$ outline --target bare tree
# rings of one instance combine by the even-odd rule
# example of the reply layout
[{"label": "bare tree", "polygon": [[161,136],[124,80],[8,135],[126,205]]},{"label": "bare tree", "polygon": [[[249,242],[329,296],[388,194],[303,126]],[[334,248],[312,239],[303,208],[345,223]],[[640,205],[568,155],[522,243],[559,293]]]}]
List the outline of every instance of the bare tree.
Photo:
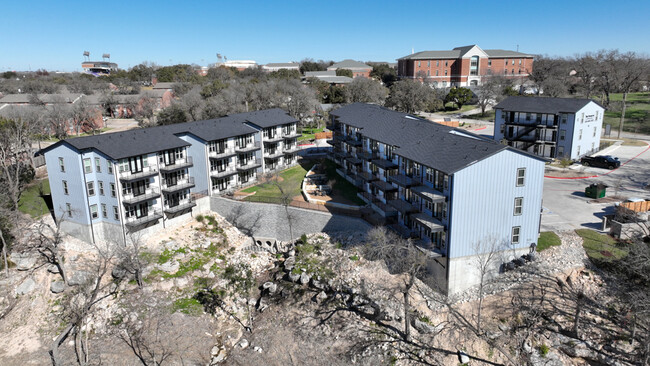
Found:
[{"label": "bare tree", "polygon": [[138,122],[139,126],[143,127],[154,126],[155,124],[154,116],[158,106],[157,100],[148,94],[145,93],[142,97],[137,105],[134,110],[134,117]]},{"label": "bare tree", "polygon": [[372,103],[382,105],[384,102],[388,94],[388,89],[379,82],[369,78],[359,77],[354,80],[346,86],[345,91],[346,98],[349,103],[353,103],[357,102],[362,103]]},{"label": "bare tree", "polygon": [[279,198],[279,202],[284,208],[288,226],[289,226],[290,237],[289,240],[293,240],[293,218],[289,208],[290,205],[293,200],[294,192],[291,191],[291,186],[287,185],[281,178],[279,174],[276,174],[274,178],[271,179],[272,184],[277,188],[280,193]]},{"label": "bare tree", "polygon": [[144,251],[144,242],[141,233],[137,232],[131,232],[126,237],[126,242],[117,238],[109,240],[116,253],[117,262],[117,268],[124,270],[127,273],[133,276],[139,288],[142,289],[144,285],[143,278],[143,273],[144,269],[148,263],[143,257]]},{"label": "bare tree", "polygon": [[63,259],[63,238],[64,234],[61,227],[64,222],[63,215],[61,213],[61,219],[53,224],[46,223],[45,219],[41,219],[38,223],[34,224],[22,239],[18,248],[19,251],[37,253],[49,264],[56,266],[60,275],[65,283],[68,284],[68,277]]},{"label": "bare tree", "polygon": [[93,132],[97,129],[97,125],[94,118],[97,118],[96,110],[87,103],[85,99],[81,99],[72,106],[71,114],[70,119],[75,130],[76,135],[79,135],[82,130],[86,128],[90,128]]},{"label": "bare tree", "polygon": [[576,56],[573,62],[577,73],[576,77],[580,78],[580,87],[584,90],[585,98],[590,98],[596,87],[596,82],[599,75],[600,62],[599,61],[599,55],[588,52],[584,54]]},{"label": "bare tree", "polygon": [[100,101],[101,105],[104,109],[104,110],[111,118],[115,118],[115,114],[117,110],[117,106],[120,104],[118,99],[112,92],[108,91],[101,96]]},{"label": "bare tree", "polygon": [[646,76],[647,70],[648,70],[647,61],[638,57],[634,52],[630,52],[623,54],[617,54],[617,57],[609,58],[608,57],[607,62],[615,61],[615,64],[609,64],[606,69],[610,72],[614,72],[616,76],[616,91],[623,93],[622,104],[622,109],[617,137],[620,138],[624,123],[627,103],[627,97],[629,92],[632,91],[642,77]]},{"label": "bare tree", "polygon": [[426,269],[427,257],[426,253],[415,245],[413,241],[409,239],[404,239],[383,227],[376,227],[367,232],[368,243],[365,249],[367,257],[372,260],[384,260],[391,272],[405,274],[406,277],[401,290],[403,296],[404,316],[404,332],[403,336],[405,341],[410,342],[411,313],[410,304],[411,291],[415,284],[416,278],[424,274]]},{"label": "bare tree", "polygon": [[473,244],[473,264],[478,276],[478,285],[477,289],[478,297],[476,329],[478,335],[482,334],[481,329],[482,311],[484,296],[485,283],[498,272],[498,264],[502,257],[502,253],[506,246],[503,242],[493,237],[488,237]]},{"label": "bare tree", "polygon": [[406,113],[414,113],[425,109],[432,98],[432,89],[428,86],[414,80],[405,79],[397,82],[392,85],[390,89],[390,93],[386,101],[387,106]]},{"label": "bare tree", "polygon": [[93,310],[95,305],[107,298],[116,294],[118,286],[111,281],[104,281],[112,265],[113,257],[112,251],[107,248],[96,247],[96,257],[88,261],[88,265],[92,268],[85,282],[77,287],[63,306],[63,319],[65,327],[52,343],[49,353],[54,366],[64,365],[64,362],[59,352],[59,348],[68,337],[73,336],[76,360],[79,365],[87,365],[90,360],[90,355],[87,338],[89,330],[82,330]]}]

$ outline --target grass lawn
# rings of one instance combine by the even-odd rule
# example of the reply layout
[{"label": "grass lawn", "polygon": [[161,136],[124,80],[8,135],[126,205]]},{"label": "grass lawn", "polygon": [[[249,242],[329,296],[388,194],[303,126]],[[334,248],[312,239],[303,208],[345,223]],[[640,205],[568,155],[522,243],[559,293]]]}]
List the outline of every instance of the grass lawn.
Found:
[{"label": "grass lawn", "polygon": [[575,232],[583,238],[583,246],[589,258],[596,262],[600,261],[603,262],[609,262],[623,258],[627,255],[627,250],[621,248],[617,241],[608,235],[600,234],[595,231],[588,229],[579,229]]},{"label": "grass lawn", "polygon": [[[624,131],[643,133],[647,134],[650,133],[650,92],[645,92],[641,93],[629,93],[627,98],[625,119],[624,126]],[[615,108],[611,108],[605,112],[603,123],[604,126],[610,123],[612,130],[612,136],[616,136],[620,120],[621,112],[621,105],[615,105],[622,101],[622,94],[617,93],[615,94],[610,94],[610,100]]]},{"label": "grass lawn", "polygon": [[50,192],[49,179],[42,179],[44,180],[35,181],[23,191],[19,203],[19,210],[24,213],[31,215],[34,219],[50,212],[40,193],[39,189],[42,185],[43,194],[49,194]]},{"label": "grass lawn", "polygon": [[357,196],[358,189],[352,184],[342,177],[336,173],[336,164],[327,158],[324,162],[326,170],[326,173],[329,179],[334,178],[336,181],[332,187],[333,195],[338,195],[352,202],[357,205],[362,206],[366,204],[364,201]]},{"label": "grass lawn", "polygon": [[[280,172],[279,175],[282,178],[281,185],[287,188],[293,197],[301,194],[301,183],[307,172],[313,166],[314,162],[307,162]],[[249,193],[255,192],[257,193],[244,199],[248,201],[259,201],[265,198],[273,199],[282,197],[280,191],[276,185],[270,182],[253,186],[242,190],[242,192]]]},{"label": "grass lawn", "polygon": [[439,111],[435,113],[440,114],[456,114],[468,111],[476,108],[478,106],[474,105],[464,105],[459,109],[457,109],[456,104],[451,102],[445,104],[445,111]]},{"label": "grass lawn", "polygon": [[495,111],[493,110],[488,110],[490,111],[486,111],[485,115],[483,117],[480,113],[476,114],[473,114],[465,116],[465,118],[475,119],[479,120],[490,121],[494,121],[495,117]]},{"label": "grass lawn", "polygon": [[553,246],[557,246],[561,245],[561,240],[557,234],[553,232],[541,232],[539,238],[537,248],[537,252],[540,252]]},{"label": "grass lawn", "polygon": [[303,128],[301,134],[303,135],[298,138],[298,141],[311,140],[315,138],[315,133],[323,132],[324,128]]}]

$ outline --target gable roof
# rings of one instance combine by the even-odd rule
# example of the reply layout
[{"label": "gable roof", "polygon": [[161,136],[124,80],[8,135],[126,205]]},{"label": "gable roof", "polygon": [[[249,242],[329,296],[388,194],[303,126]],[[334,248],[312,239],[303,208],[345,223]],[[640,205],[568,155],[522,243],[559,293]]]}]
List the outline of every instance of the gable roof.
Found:
[{"label": "gable roof", "polygon": [[486,54],[490,57],[498,58],[501,57],[517,57],[528,58],[533,57],[532,55],[513,51],[497,49],[482,49],[476,45],[465,46],[457,47],[452,50],[426,51],[422,51],[405,56],[398,59],[399,60],[435,59],[456,59],[461,57],[474,47],[481,49]]},{"label": "gable roof", "polygon": [[[329,113],[339,118],[340,122],[362,129],[360,133],[374,140],[396,146],[395,153],[406,158],[427,166],[440,170],[448,174],[452,174],[478,161],[504,150],[517,151],[507,146],[500,144],[492,140],[462,130],[440,125],[424,119],[375,105],[355,103],[340,108]],[[523,153],[533,158],[540,159],[539,157]]]},{"label": "gable roof", "polygon": [[347,59],[340,62],[334,64],[328,67],[327,70],[347,69],[354,70],[370,70],[374,69],[370,66],[362,62],[356,61],[351,59]]},{"label": "gable roof", "polygon": [[120,132],[108,133],[98,135],[72,138],[60,141],[38,152],[44,153],[62,144],[67,144],[79,150],[95,149],[114,159],[119,159],[146,154],[191,145],[177,136],[188,133],[194,135],[207,142],[232,137],[253,133],[258,130],[247,123],[251,123],[262,128],[296,122],[298,121],[287,114],[284,110],[278,108],[268,110],[240,113],[214,119],[137,129]]},{"label": "gable roof", "polygon": [[537,97],[519,96],[511,96],[494,106],[493,109],[503,109],[509,111],[514,111],[536,113],[550,113],[554,114],[563,113],[575,113],[591,102],[596,103],[598,106],[603,107],[601,105],[590,99],[566,98]]}]

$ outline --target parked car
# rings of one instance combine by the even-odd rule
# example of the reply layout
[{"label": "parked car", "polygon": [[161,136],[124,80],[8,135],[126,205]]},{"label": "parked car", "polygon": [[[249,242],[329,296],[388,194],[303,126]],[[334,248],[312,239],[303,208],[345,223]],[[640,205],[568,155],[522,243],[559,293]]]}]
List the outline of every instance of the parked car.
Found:
[{"label": "parked car", "polygon": [[608,155],[602,156],[588,156],[582,157],[580,161],[582,165],[586,166],[590,166],[610,169],[614,169],[620,167],[620,161],[615,157]]}]

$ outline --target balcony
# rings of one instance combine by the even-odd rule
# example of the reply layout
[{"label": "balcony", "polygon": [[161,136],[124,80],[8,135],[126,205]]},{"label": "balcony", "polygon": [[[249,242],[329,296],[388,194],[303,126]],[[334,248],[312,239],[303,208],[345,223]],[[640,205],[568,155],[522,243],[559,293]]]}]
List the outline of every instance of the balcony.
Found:
[{"label": "balcony", "polygon": [[193,166],[192,157],[188,156],[187,157],[180,159],[175,160],[175,162],[171,164],[162,166],[160,168],[161,172],[170,172],[181,169]]},{"label": "balcony", "polygon": [[343,141],[352,146],[357,146],[359,147],[363,145],[362,141],[359,139],[357,139],[349,135],[348,135],[345,136],[345,140]]},{"label": "balcony", "polygon": [[171,206],[167,206],[163,209],[165,213],[170,215],[178,213],[192,208],[196,206],[194,199],[190,197],[189,199],[181,201],[177,205]]},{"label": "balcony", "polygon": [[357,196],[363,200],[367,203],[371,203],[373,201],[374,197],[371,193],[367,192],[363,191],[365,192],[359,192],[358,191]]},{"label": "balcony", "polygon": [[280,134],[276,134],[268,136],[264,135],[263,137],[263,141],[266,143],[278,142],[283,140],[283,136]]},{"label": "balcony", "polygon": [[235,168],[239,171],[244,171],[256,168],[261,167],[261,163],[260,159],[250,159],[244,164],[240,164]]},{"label": "balcony", "polygon": [[445,229],[444,225],[437,219],[425,213],[416,213],[411,215],[411,218],[421,224],[427,227],[433,232],[437,232],[444,231]]},{"label": "balcony", "polygon": [[373,159],[372,162],[374,164],[378,167],[385,170],[395,169],[398,168],[398,165],[389,160],[382,158],[378,159]]},{"label": "balcony", "polygon": [[168,180],[163,181],[162,190],[162,192],[166,193],[170,193],[178,191],[185,190],[191,188],[195,186],[194,179],[194,177],[188,177],[188,178],[180,180],[179,180],[172,185],[168,185],[167,182]]},{"label": "balcony", "polygon": [[264,158],[274,159],[279,157],[283,155],[283,153],[282,149],[276,148],[277,149],[267,151],[266,149],[264,152]]},{"label": "balcony", "polygon": [[123,196],[122,203],[129,205],[134,205],[138,203],[145,202],[149,200],[155,199],[160,197],[160,191],[154,187],[146,189],[144,194],[136,195],[131,194]]},{"label": "balcony", "polygon": [[285,139],[293,139],[302,136],[302,134],[301,134],[296,131],[289,131],[287,132],[283,131],[282,136]]},{"label": "balcony", "polygon": [[149,211],[147,215],[141,217],[135,218],[128,218],[125,220],[125,224],[128,228],[132,229],[158,220],[163,217],[161,211],[157,209],[154,209]]},{"label": "balcony", "polygon": [[444,202],[446,201],[446,197],[440,192],[430,187],[423,185],[419,185],[421,186],[412,187],[411,192],[417,195],[433,202],[433,203]]},{"label": "balcony", "polygon": [[420,211],[419,208],[404,200],[400,199],[395,199],[397,200],[390,200],[388,201],[388,205],[389,205],[397,210],[403,214],[415,213]]},{"label": "balcony", "polygon": [[254,141],[256,142],[253,142],[243,146],[236,145],[235,150],[237,152],[246,152],[258,150],[260,149],[260,142],[258,141]]},{"label": "balcony", "polygon": [[346,161],[353,165],[362,165],[363,163],[364,162],[360,159],[349,156],[345,158]]},{"label": "balcony", "polygon": [[233,148],[228,148],[218,151],[210,151],[208,155],[211,159],[212,158],[220,159],[236,155],[235,149]]},{"label": "balcony", "polygon": [[413,178],[403,174],[397,174],[399,175],[390,176],[388,179],[389,181],[394,183],[402,187],[407,188],[414,186],[416,186],[420,184],[418,180],[414,179]]},{"label": "balcony", "polygon": [[121,172],[119,175],[119,179],[123,182],[130,182],[154,176],[158,174],[158,170],[156,166],[148,166],[144,167],[142,171],[134,173],[130,171]]},{"label": "balcony", "polygon": [[387,182],[380,180],[376,180],[378,181],[373,181],[372,184],[380,190],[386,192],[395,191],[399,190],[391,184]]},{"label": "balcony", "polygon": [[388,225],[388,228],[405,238],[415,238],[419,237],[419,232],[415,231],[417,230],[410,229],[400,224],[390,224],[392,225]]},{"label": "balcony", "polygon": [[367,172],[363,171],[365,172],[360,172],[358,175],[358,177],[367,182],[370,182],[378,179],[375,175],[369,172]]},{"label": "balcony", "polygon": [[356,154],[358,158],[369,161],[374,159],[378,159],[379,157],[379,153],[375,151],[373,151],[371,152],[363,150],[365,151],[358,151]]},{"label": "balcony", "polygon": [[284,147],[283,151],[285,155],[286,154],[294,153],[300,150],[297,145],[293,145],[291,146],[284,146]]},{"label": "balcony", "polygon": [[220,170],[218,169],[210,172],[210,176],[216,178],[222,178],[234,175],[238,172],[237,171],[236,169],[230,166],[229,166],[224,169]]}]

